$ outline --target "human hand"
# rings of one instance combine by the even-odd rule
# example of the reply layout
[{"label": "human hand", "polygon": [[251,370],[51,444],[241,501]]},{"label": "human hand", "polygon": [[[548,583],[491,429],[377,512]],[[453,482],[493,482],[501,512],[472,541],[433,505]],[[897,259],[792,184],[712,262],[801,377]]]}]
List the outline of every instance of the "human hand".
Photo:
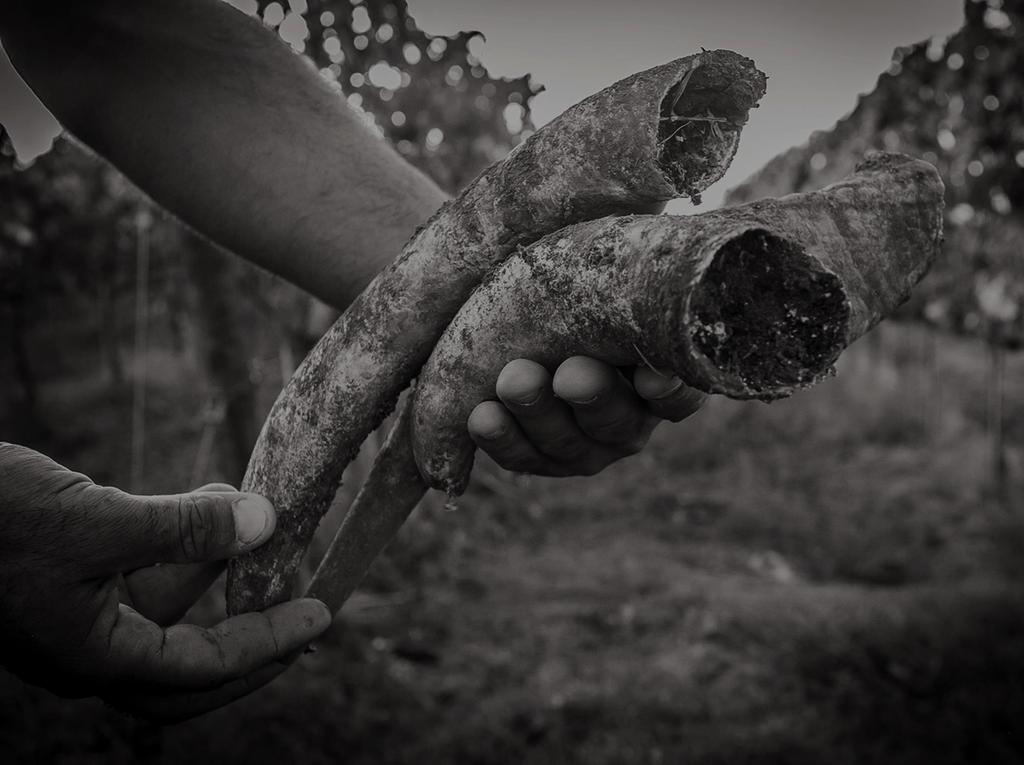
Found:
[{"label": "human hand", "polygon": [[263,686],[287,668],[291,656],[328,628],[332,616],[324,604],[312,599],[289,601],[261,612],[238,615],[208,629],[176,622],[219,574],[225,558],[256,548],[271,536],[276,522],[273,509],[265,499],[218,484],[189,494],[144,497],[97,485],[82,474],[71,472],[39,453],[9,443],[0,444],[0,662],[23,679],[69,697],[96,695],[134,715],[165,722],[182,720],[220,707]]},{"label": "human hand", "polygon": [[647,367],[637,367],[632,373],[632,384],[618,369],[593,358],[577,356],[564,361],[553,375],[539,363],[524,359],[512,360],[500,373],[495,387],[499,401],[486,401],[475,407],[468,420],[468,429],[475,443],[503,468],[545,476],[594,475],[615,461],[640,452],[661,420],[680,421],[698,410],[706,397],[704,393],[683,384],[678,378],[662,375]]}]

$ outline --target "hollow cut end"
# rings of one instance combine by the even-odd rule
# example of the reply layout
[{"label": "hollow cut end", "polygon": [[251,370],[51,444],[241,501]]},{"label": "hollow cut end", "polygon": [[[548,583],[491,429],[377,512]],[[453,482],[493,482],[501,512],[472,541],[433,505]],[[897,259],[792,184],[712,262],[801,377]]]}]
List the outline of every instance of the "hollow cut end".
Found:
[{"label": "hollow cut end", "polygon": [[850,311],[844,290],[837,276],[825,270],[797,244],[763,230],[754,228],[731,239],[717,251],[690,298],[691,340],[695,349],[726,375],[741,380],[750,396],[778,396],[788,388],[811,384],[829,371],[844,346]]},{"label": "hollow cut end", "polygon": [[680,195],[689,197],[696,205],[700,202],[700,192],[722,177],[737,149],[741,131],[751,110],[765,93],[765,75],[755,68],[752,61],[730,51],[712,51],[701,55],[697,61],[666,93],[660,105],[658,139],[660,169],[673,184]]}]

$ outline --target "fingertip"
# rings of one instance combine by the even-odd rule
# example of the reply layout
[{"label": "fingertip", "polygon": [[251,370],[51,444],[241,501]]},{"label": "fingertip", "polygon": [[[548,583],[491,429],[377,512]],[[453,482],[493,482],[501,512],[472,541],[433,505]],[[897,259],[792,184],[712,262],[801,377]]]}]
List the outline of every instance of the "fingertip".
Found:
[{"label": "fingertip", "polygon": [[[316,598],[304,597],[291,600],[271,607],[260,613],[268,624],[273,635],[273,650],[266,658],[280,660],[283,656],[290,662],[297,658],[309,643],[324,633],[332,625],[333,615],[326,603]],[[245,618],[247,614],[234,619]]]},{"label": "fingertip", "polygon": [[520,405],[529,405],[536,402],[541,396],[550,379],[548,371],[539,363],[526,359],[517,359],[506,364],[499,374],[496,383],[495,390],[498,397],[503,401]]},{"label": "fingertip", "polygon": [[260,495],[251,493],[241,493],[232,502],[232,510],[234,518],[236,540],[240,550],[245,551],[255,548],[264,543],[273,533],[276,527],[276,514],[272,505],[268,500]]},{"label": "fingertip", "polygon": [[229,493],[239,493],[238,489],[230,484],[218,482],[212,482],[199,487],[193,491],[198,492]]},{"label": "fingertip", "polygon": [[554,392],[557,397],[575,404],[586,404],[594,402],[603,393],[615,371],[613,367],[595,359],[583,356],[575,356],[567,359],[556,370],[552,383]]},{"label": "fingertip", "polygon": [[333,620],[333,614],[325,602],[315,598],[299,598],[274,607],[274,620],[280,622],[281,626],[276,643],[278,660],[284,659],[289,664],[301,656],[311,641],[319,637],[331,627]]},{"label": "fingertip", "polygon": [[493,401],[485,401],[477,405],[470,414],[466,424],[471,436],[488,441],[492,441],[500,438],[508,432],[510,418],[505,408],[500,403]]},{"label": "fingertip", "polygon": [[333,621],[333,614],[325,602],[316,598],[301,598],[293,602],[304,609],[303,613],[304,623],[310,633],[318,635],[330,627]]},{"label": "fingertip", "polygon": [[635,369],[633,380],[634,388],[639,396],[648,400],[656,400],[670,396],[680,390],[684,384],[682,380],[668,372],[662,372],[646,366],[640,366]]}]

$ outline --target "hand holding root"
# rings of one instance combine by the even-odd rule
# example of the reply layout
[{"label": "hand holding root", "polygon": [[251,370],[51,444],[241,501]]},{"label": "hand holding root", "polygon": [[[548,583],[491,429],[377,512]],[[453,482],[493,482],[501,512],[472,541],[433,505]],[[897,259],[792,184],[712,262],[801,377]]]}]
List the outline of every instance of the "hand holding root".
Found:
[{"label": "hand holding root", "polygon": [[[678,193],[695,197],[727,168],[747,113],[763,93],[764,78],[745,58],[716,50],[640,73],[576,105],[488,170],[422,228],[393,267],[375,281],[316,348],[282,394],[265,427],[246,478],[247,488],[274,492],[275,503],[288,507],[286,534],[232,572],[228,605],[234,613],[280,600],[348,459],[423,361],[424,349],[436,342],[411,401],[407,401],[308,590],[336,611],[429,485],[455,496],[466,488],[476,436],[507,430],[493,406],[470,418],[477,403],[492,397],[494,381],[510,359],[531,359],[548,371],[572,355],[592,356],[617,366],[642,364],[671,371],[693,388],[740,398],[778,398],[824,377],[843,348],[901,303],[932,261],[941,235],[942,187],[933,168],[892,154],[870,161],[859,174],[817,195],[802,195],[684,219],[637,215],[568,225],[605,215],[636,213]],[[621,437],[629,416],[596,423],[584,408],[574,422],[587,437]],[[535,471],[564,470],[510,440],[496,446],[510,461]],[[575,437],[567,427],[551,429],[551,416],[571,424],[547,399],[549,415],[529,425],[551,438]]]},{"label": "hand holding root", "polygon": [[686,385],[676,377],[640,365],[629,375],[602,361],[584,356],[574,356],[561,363],[553,375],[541,364],[524,358],[507,363],[498,375],[495,390],[498,401],[483,401],[472,410],[467,421],[468,433],[478,447],[505,469],[542,476],[595,475],[613,462],[640,452],[658,424],[666,420],[677,422],[696,412],[706,395]]},{"label": "hand holding root", "polygon": [[[607,218],[566,228],[511,257],[478,289],[447,328],[420,375],[412,401],[405,406],[310,586],[310,593],[337,610],[356,585],[375,554],[383,548],[429,485],[455,496],[465,489],[473,462],[474,439],[466,430],[508,359],[531,358],[543,369],[577,353],[596,356],[617,365],[645,363],[668,369],[695,388],[739,398],[779,399],[828,376],[841,351],[904,301],[936,256],[941,240],[943,187],[934,167],[901,155],[881,154],[867,160],[853,176],[824,190],[683,218],[648,216]],[[538,455],[520,452],[511,457],[532,470],[539,466]]]},{"label": "hand holding root", "polygon": [[[671,374],[642,364],[633,369],[620,370],[595,358],[580,356],[564,360],[553,373],[530,359],[511,360],[499,373],[494,392],[498,400],[482,401],[469,416],[466,429],[476,445],[504,469],[541,476],[570,476],[593,475],[615,462],[640,452],[657,426],[664,421],[679,422],[697,412],[707,395],[688,386]],[[637,213],[658,214],[665,210],[662,202],[639,208]]]},{"label": "hand holding root", "polygon": [[455,496],[465,490],[475,447],[463,424],[509,358],[529,357],[546,366],[575,353],[595,356],[616,364],[650,363],[669,370],[696,388],[737,398],[775,399],[828,377],[841,351],[905,301],[936,256],[941,240],[943,186],[932,165],[897,154],[877,154],[862,163],[852,176],[823,190],[690,216],[628,216],[581,223],[548,236],[510,258],[486,280],[449,325],[421,373],[412,407],[412,434],[417,465],[429,485]]},{"label": "hand holding root", "polygon": [[414,236],[396,262],[373,281],[310,353],[280,396],[263,427],[242,487],[269,497],[279,512],[279,531],[266,546],[229,566],[228,605],[231,614],[261,608],[287,597],[293,574],[340,482],[342,472],[368,434],[382,421],[422,366],[442,331],[484,276],[517,249],[571,223],[609,215],[641,212],[676,196],[698,198],[701,191],[722,176],[736,150],[743,125],[764,92],[765,78],[748,59],[729,50],[705,51],[628,77],[570,108],[484,172],[457,197],[449,201]]},{"label": "hand holding root", "polygon": [[29,449],[0,442],[0,654],[9,670],[58,694],[74,697],[97,695],[133,715],[164,722],[182,720],[222,706],[261,687],[286,670],[291,656],[329,627],[331,615],[320,601],[298,600],[223,621],[210,629],[175,623],[221,572],[226,558],[262,545],[274,530],[274,510],[265,499],[216,484],[186,495],[138,497],[96,484]]}]

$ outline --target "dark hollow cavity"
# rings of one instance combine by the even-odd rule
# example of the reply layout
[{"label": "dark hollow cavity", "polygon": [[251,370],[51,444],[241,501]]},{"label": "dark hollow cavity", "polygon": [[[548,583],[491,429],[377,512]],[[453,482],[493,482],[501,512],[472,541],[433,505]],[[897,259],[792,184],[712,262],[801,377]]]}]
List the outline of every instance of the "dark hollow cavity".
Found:
[{"label": "dark hollow cavity", "polygon": [[690,311],[696,321],[690,335],[697,349],[720,369],[735,375],[754,391],[767,391],[780,386],[809,384],[830,367],[843,346],[849,311],[842,287],[835,276],[824,271],[795,244],[762,230],[751,230],[731,240],[717,252],[691,298]]},{"label": "dark hollow cavity", "polygon": [[730,159],[735,134],[747,120],[747,111],[752,105],[730,91],[730,84],[717,66],[701,64],[669,89],[661,104],[658,137],[660,167],[682,195],[690,197],[695,204],[700,202],[699,189],[705,187],[719,174]]}]

